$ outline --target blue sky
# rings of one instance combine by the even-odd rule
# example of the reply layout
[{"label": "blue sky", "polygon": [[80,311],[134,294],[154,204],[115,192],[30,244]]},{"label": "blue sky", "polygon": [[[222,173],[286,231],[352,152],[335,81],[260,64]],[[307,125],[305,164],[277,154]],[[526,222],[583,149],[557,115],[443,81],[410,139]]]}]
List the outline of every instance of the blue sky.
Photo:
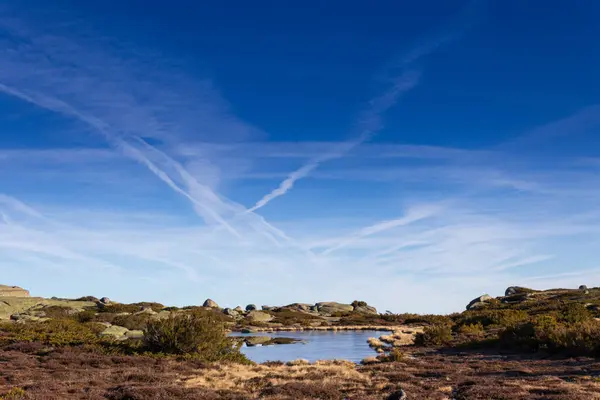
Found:
[{"label": "blue sky", "polygon": [[21,285],[42,296],[107,296],[120,301],[154,300],[176,305],[200,304],[208,296],[222,305],[365,300],[382,310],[443,313],[461,310],[470,299],[485,292],[499,296],[507,285],[526,285],[538,288],[600,285],[600,54],[598,50],[600,3],[592,0],[536,2],[505,1],[257,2],[97,2],[26,0],[0,3],[0,274],[2,283]]}]

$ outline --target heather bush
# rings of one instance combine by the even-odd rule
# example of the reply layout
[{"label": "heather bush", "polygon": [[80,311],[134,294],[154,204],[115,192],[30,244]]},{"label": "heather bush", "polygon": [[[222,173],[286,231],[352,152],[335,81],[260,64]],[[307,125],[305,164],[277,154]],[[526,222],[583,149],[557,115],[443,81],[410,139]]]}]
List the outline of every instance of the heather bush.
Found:
[{"label": "heather bush", "polygon": [[0,329],[5,333],[0,339],[5,343],[28,342],[39,342],[47,345],[56,346],[62,346],[90,344],[97,343],[98,338],[93,325],[81,324],[71,320],[51,320],[41,322],[33,322],[21,324],[4,324]]},{"label": "heather bush", "polygon": [[449,344],[452,340],[452,330],[450,325],[444,324],[438,324],[425,327],[423,333],[417,333],[415,340],[415,344],[423,346],[431,346],[429,345],[438,346],[445,345]]},{"label": "heather bush", "polygon": [[592,315],[588,309],[584,305],[580,303],[569,303],[564,306],[560,311],[560,319],[565,322],[570,324],[582,322],[592,319]]},{"label": "heather bush", "polygon": [[234,341],[227,337],[223,323],[212,314],[189,313],[174,316],[161,320],[152,320],[148,321],[143,339],[143,343],[150,352],[183,355],[190,355],[206,361],[216,361],[225,360],[241,362],[249,362],[239,351],[239,346]]},{"label": "heather bush", "polygon": [[149,317],[147,314],[141,314],[137,315],[119,315],[115,316],[112,320],[112,324],[119,326],[124,327],[130,330],[143,330],[146,328]]}]

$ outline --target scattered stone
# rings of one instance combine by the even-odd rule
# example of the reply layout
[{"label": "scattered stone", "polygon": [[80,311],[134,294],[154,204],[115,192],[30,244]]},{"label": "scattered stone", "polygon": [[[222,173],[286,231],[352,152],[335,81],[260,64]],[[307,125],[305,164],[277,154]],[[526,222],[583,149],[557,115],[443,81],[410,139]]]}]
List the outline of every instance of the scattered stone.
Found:
[{"label": "scattered stone", "polygon": [[487,302],[493,299],[492,297],[486,294],[473,299],[466,307],[466,309],[469,310],[480,308],[486,305],[486,301]]},{"label": "scattered stone", "polygon": [[0,297],[30,297],[30,292],[18,286],[14,286],[0,285]]},{"label": "scattered stone", "polygon": [[214,301],[210,299],[208,299],[203,303],[203,307],[215,308],[219,308],[218,304]]},{"label": "scattered stone", "polygon": [[268,322],[274,319],[275,318],[271,315],[265,312],[254,310],[249,312],[246,316],[246,318],[254,322]]},{"label": "scattered stone", "polygon": [[293,360],[286,363],[287,366],[297,366],[310,365],[310,363],[308,360],[304,359],[295,359],[297,360]]},{"label": "scattered stone", "polygon": [[248,311],[252,311],[257,310],[257,306],[253,304],[249,304],[247,305],[245,310]]},{"label": "scattered stone", "polygon": [[408,398],[404,390],[401,389],[395,392],[394,392],[387,397],[387,400],[407,400]]}]

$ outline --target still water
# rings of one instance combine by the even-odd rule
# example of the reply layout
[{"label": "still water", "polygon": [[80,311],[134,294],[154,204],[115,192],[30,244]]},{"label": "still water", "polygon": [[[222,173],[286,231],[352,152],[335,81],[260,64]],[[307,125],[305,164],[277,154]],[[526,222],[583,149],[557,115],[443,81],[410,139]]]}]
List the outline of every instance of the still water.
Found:
[{"label": "still water", "polygon": [[292,344],[248,347],[244,345],[241,350],[245,355],[253,361],[260,363],[267,361],[289,361],[301,358],[313,362],[318,360],[333,359],[344,359],[359,363],[363,358],[376,355],[375,351],[368,346],[367,341],[368,337],[377,337],[389,333],[384,331],[301,331],[299,332],[270,332],[246,334],[236,333],[235,336],[268,336],[273,338],[280,337],[288,337],[302,340],[302,342]]}]

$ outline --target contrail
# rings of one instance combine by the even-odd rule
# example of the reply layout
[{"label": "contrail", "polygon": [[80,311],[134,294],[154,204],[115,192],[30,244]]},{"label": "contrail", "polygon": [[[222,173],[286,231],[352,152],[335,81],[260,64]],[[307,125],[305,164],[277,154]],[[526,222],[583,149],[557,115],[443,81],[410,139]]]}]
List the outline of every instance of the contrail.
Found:
[{"label": "contrail", "polygon": [[293,187],[296,181],[307,176],[321,164],[328,161],[342,157],[347,153],[364,142],[372,138],[381,128],[381,123],[380,119],[381,115],[394,105],[401,94],[411,89],[417,85],[419,80],[420,74],[415,71],[406,71],[399,77],[393,80],[393,86],[380,96],[373,99],[369,102],[371,106],[364,114],[363,118],[359,121],[360,133],[357,139],[343,143],[331,152],[314,159],[307,164],[289,174],[287,178],[281,182],[279,186],[256,203],[248,212],[251,212],[263,207],[276,198],[284,195]]}]

